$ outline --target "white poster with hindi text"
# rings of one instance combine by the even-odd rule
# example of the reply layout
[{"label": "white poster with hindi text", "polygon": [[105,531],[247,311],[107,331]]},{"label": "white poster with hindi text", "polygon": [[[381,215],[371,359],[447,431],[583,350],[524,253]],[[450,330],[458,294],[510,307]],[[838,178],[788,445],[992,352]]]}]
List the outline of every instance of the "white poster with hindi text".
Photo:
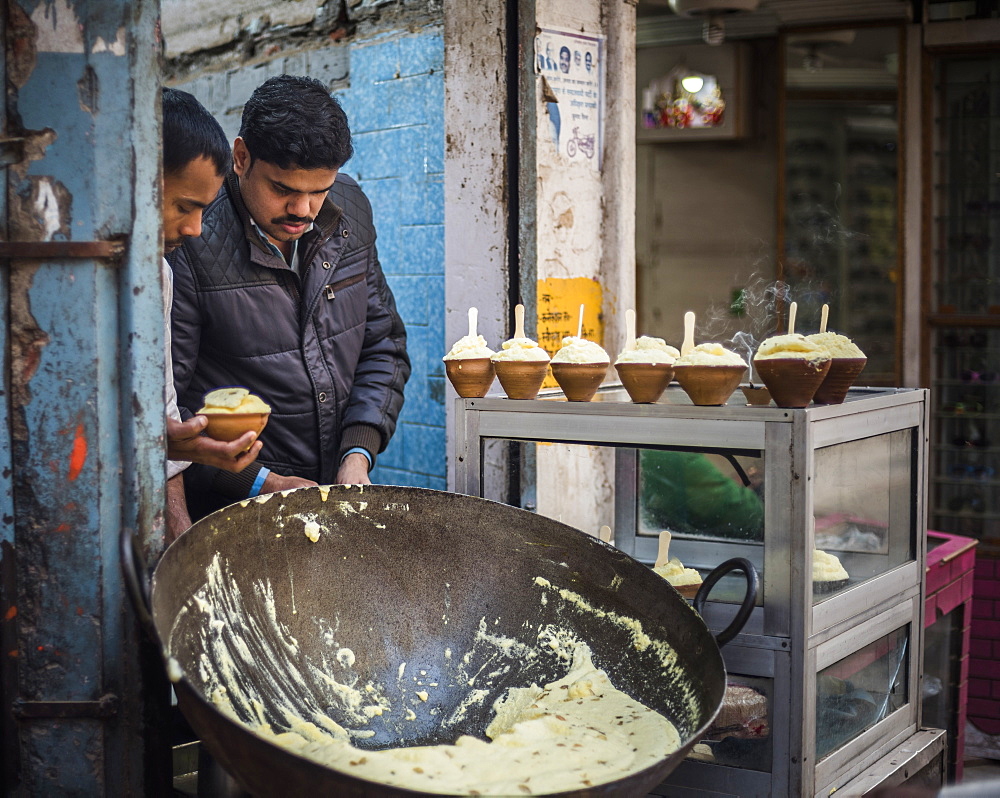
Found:
[{"label": "white poster with hindi text", "polygon": [[535,39],[535,72],[542,77],[542,101],[549,120],[548,131],[558,152],[569,161],[585,164],[598,173],[601,169],[604,111],[604,37],[554,29],[542,28]]}]

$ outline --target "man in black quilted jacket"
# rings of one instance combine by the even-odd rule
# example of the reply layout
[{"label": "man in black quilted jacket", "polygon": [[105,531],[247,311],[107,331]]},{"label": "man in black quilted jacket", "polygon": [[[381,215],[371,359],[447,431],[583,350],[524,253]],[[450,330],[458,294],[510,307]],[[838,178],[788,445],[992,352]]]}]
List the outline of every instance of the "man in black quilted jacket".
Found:
[{"label": "man in black quilted jacket", "polygon": [[353,152],[346,115],[322,84],[310,78],[284,75],[270,79],[255,90],[244,109],[240,132],[233,146],[233,166],[218,197],[204,212],[201,238],[188,240],[169,257],[174,274],[173,353],[175,384],[183,417],[197,411],[205,394],[219,387],[244,386],[272,407],[258,460],[238,474],[196,464],[184,472],[192,519],[245,497],[319,483],[369,484],[368,471],[393,434],[410,370],[405,330],[378,260],[370,203],[354,180],[337,172]]}]

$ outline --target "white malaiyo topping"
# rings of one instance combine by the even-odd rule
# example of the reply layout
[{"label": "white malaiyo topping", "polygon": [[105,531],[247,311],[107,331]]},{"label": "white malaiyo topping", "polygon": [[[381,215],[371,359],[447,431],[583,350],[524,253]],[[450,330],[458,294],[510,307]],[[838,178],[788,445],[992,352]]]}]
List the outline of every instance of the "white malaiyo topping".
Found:
[{"label": "white malaiyo topping", "polygon": [[691,352],[678,358],[675,362],[675,366],[694,365],[710,365],[714,366],[735,365],[746,367],[746,363],[740,355],[723,347],[717,343],[704,343],[696,346]]},{"label": "white malaiyo topping", "polygon": [[633,363],[672,364],[680,355],[679,351],[675,348],[666,344],[664,339],[647,336],[640,336],[636,341],[636,349],[622,350],[615,363]]},{"label": "white malaiyo topping", "polygon": [[467,335],[457,340],[449,352],[444,356],[443,360],[471,359],[480,358],[490,358],[496,353],[488,347],[484,336],[480,335],[473,336]]},{"label": "white malaiyo topping", "polygon": [[610,358],[607,352],[597,343],[583,338],[572,336],[562,338],[562,346],[552,358],[552,362],[573,363],[610,363]]},{"label": "white malaiyo topping", "polygon": [[809,340],[799,333],[773,336],[761,343],[755,356],[754,360],[777,359],[803,359],[812,362],[821,362],[831,358],[826,349]]},{"label": "white malaiyo topping", "polygon": [[857,359],[867,358],[862,350],[848,337],[837,333],[828,331],[823,333],[817,333],[807,336],[808,340],[825,349],[832,358]]},{"label": "white malaiyo topping", "polygon": [[813,553],[813,574],[812,578],[814,582],[834,581],[845,580],[849,578],[849,574],[836,556],[817,549]]},{"label": "white malaiyo topping", "polygon": [[668,581],[671,585],[678,586],[701,584],[702,578],[699,572],[695,569],[685,567],[678,558],[673,557],[664,565],[654,568],[653,571]]},{"label": "white malaiyo topping", "polygon": [[492,356],[492,361],[548,361],[549,357],[546,351],[538,346],[537,342],[527,338],[512,338],[502,343],[502,349]]}]

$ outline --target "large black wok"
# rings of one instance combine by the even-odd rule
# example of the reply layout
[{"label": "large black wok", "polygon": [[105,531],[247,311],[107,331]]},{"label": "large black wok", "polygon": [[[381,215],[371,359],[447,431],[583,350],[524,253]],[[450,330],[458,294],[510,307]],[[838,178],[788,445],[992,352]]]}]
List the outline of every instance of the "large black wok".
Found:
[{"label": "large black wok", "polygon": [[[218,761],[253,795],[414,795],[326,768],[274,745],[229,716],[287,729],[286,711],[308,719],[320,711],[349,729],[368,728],[376,733],[354,745],[371,748],[452,742],[462,733],[484,738],[494,700],[511,687],[545,683],[565,675],[568,665],[548,643],[559,628],[590,644],[595,664],[607,671],[616,686],[670,719],[680,732],[682,748],[653,767],[599,788],[566,794],[644,794],[676,767],[715,717],[725,692],[725,670],[717,643],[697,613],[655,573],[618,550],[561,523],[502,504],[463,495],[412,488],[377,486],[335,486],[302,489],[227,507],[199,521],[170,546],[155,569],[146,597],[131,554],[123,550],[127,577],[146,622],[159,640],[184,715]],[[704,594],[726,570],[743,569],[753,593],[757,575],[745,560],[717,568],[703,586]],[[358,694],[369,704],[378,696],[386,708],[381,716],[361,718]],[[470,704],[470,677],[489,695]],[[755,599],[749,594],[733,626],[742,625]]]}]

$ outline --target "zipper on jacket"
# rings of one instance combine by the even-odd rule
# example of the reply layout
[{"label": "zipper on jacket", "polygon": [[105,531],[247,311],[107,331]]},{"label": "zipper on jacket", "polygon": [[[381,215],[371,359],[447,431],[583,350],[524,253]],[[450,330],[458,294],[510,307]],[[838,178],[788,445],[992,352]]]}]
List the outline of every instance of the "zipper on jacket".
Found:
[{"label": "zipper on jacket", "polygon": [[345,288],[363,281],[367,276],[367,272],[362,273],[345,279],[332,284],[328,284],[324,287],[325,295],[328,300],[332,300],[336,297],[336,292]]}]

